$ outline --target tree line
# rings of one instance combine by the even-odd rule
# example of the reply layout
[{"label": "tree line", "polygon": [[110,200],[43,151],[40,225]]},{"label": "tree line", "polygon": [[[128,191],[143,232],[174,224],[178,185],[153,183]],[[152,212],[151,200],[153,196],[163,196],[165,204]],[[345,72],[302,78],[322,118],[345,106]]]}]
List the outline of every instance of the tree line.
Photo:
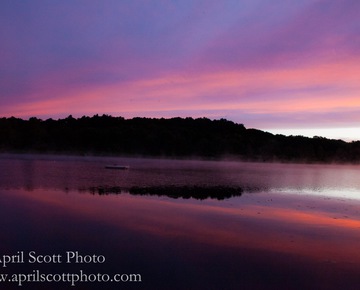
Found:
[{"label": "tree line", "polygon": [[123,188],[116,186],[109,187],[103,186],[99,186],[97,187],[92,187],[83,189],[79,189],[80,192],[89,192],[93,194],[103,195],[129,193],[135,195],[164,196],[176,199],[181,198],[187,199],[192,198],[200,200],[204,200],[209,198],[214,199],[222,200],[233,197],[242,195],[245,190],[241,187],[217,186],[162,186],[140,187]]},{"label": "tree line", "polygon": [[240,158],[244,160],[261,161],[316,162],[360,162],[360,141],[348,142],[320,137],[309,138],[302,136],[292,136],[276,135],[256,129],[248,129],[242,124],[238,124],[225,119],[213,120],[206,118],[173,118],[169,119],[159,118],[136,118],[128,119],[108,115],[74,118],[70,115],[66,118],[57,120],[51,119],[43,120],[33,117],[28,120],[13,117],[7,118],[0,118],[0,152],[37,152],[46,153],[111,155],[171,157],[175,158],[198,157],[212,158],[233,157]]}]

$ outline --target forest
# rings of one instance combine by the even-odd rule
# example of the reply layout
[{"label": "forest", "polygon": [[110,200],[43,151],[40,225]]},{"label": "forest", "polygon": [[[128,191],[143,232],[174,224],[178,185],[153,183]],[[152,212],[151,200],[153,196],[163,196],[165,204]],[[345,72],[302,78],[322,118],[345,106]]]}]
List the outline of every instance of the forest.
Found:
[{"label": "forest", "polygon": [[238,124],[225,119],[213,120],[206,118],[182,118],[178,117],[169,119],[159,118],[136,118],[128,119],[106,115],[84,116],[80,118],[74,118],[70,115],[66,118],[57,120],[51,119],[44,120],[33,117],[27,120],[13,117],[7,118],[0,118],[0,152],[27,153],[44,153],[92,155],[138,156],[180,158],[206,158],[210,159],[227,158],[236,158],[247,161],[259,161],[327,163],[331,162],[342,163],[360,163],[360,141],[348,142],[320,137],[313,137],[276,135],[256,129],[248,129],[242,124]]}]

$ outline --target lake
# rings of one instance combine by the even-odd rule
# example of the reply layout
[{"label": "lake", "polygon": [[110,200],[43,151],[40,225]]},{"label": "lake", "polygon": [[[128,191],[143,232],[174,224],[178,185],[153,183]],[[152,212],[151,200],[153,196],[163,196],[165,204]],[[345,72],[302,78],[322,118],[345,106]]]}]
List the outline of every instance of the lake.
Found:
[{"label": "lake", "polygon": [[[19,289],[19,283],[25,289],[358,289],[360,284],[360,165],[326,165],[255,163],[235,161],[211,161],[132,158],[1,154],[0,159],[0,227],[1,231],[0,278],[0,289]],[[128,170],[105,169],[110,164],[128,165]]]}]

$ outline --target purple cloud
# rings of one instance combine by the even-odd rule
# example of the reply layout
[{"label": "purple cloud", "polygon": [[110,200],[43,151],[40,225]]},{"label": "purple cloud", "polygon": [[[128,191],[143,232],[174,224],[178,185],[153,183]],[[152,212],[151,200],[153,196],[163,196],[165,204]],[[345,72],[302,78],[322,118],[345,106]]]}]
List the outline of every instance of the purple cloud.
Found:
[{"label": "purple cloud", "polygon": [[[120,113],[127,116],[140,115],[173,116],[177,114],[196,116],[225,116],[241,123],[241,117],[259,121],[255,125],[275,123],[279,125],[278,118],[289,124],[298,122],[292,104],[298,104],[298,115],[309,117],[309,122],[329,124],[311,111],[306,116],[306,110],[320,108],[323,103],[330,113],[318,112],[328,117],[332,115],[341,120],[343,115],[334,113],[342,101],[345,109],[339,108],[338,112],[346,112],[351,105],[356,111],[360,106],[355,100],[360,94],[358,70],[354,65],[360,58],[360,1],[267,1],[263,0],[225,1],[123,1],[112,0],[102,1],[77,0],[73,1],[5,1],[0,2],[0,115],[36,116],[103,113]],[[290,107],[277,110],[277,105],[283,103]],[[349,124],[353,125],[356,118],[349,114]]]}]

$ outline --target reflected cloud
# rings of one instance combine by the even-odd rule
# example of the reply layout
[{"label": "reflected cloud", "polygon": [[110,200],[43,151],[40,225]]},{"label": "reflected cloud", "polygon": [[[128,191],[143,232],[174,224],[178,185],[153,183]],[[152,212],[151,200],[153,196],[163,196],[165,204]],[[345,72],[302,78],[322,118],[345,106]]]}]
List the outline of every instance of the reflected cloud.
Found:
[{"label": "reflected cloud", "polygon": [[[9,252],[13,252],[14,247],[23,248],[24,240],[28,248],[51,249],[55,247],[85,250],[91,248],[93,252],[106,253],[106,257],[115,264],[106,264],[106,268],[135,265],[142,271],[152,270],[153,275],[166,272],[169,268],[174,269],[190,268],[193,273],[203,273],[207,281],[212,281],[212,277],[220,275],[242,286],[245,280],[252,290],[257,283],[267,286],[265,273],[280,280],[273,288],[260,287],[260,289],[289,289],[283,285],[284,270],[292,280],[298,276],[305,285],[314,285],[312,279],[304,275],[308,270],[318,285],[326,285],[326,289],[339,289],[331,286],[332,282],[357,284],[360,255],[358,249],[360,218],[360,202],[348,202],[340,203],[335,199],[325,199],[318,197],[291,195],[276,193],[246,194],[221,201],[209,198],[200,200],[181,198],[174,199],[166,195],[135,195],[123,192],[119,195],[109,193],[122,189],[108,188],[109,194],[80,194],[72,189],[67,193],[57,190],[1,190],[0,216],[7,233],[3,238],[2,244]],[[249,273],[246,277],[238,277],[239,273]],[[258,277],[257,282],[251,281],[250,277]],[[171,272],[169,277],[176,278],[176,274]],[[169,289],[169,287],[158,287],[155,289]],[[152,267],[144,266],[151,262]],[[22,239],[18,239],[20,231]]]},{"label": "reflected cloud", "polygon": [[[34,222],[34,226],[47,216],[55,220],[61,228],[60,216],[65,216],[74,223],[100,223],[97,227],[113,228],[114,231],[140,234],[148,239],[149,235],[155,238],[174,242],[186,240],[194,245],[207,245],[225,249],[249,249],[291,255],[299,255],[320,262],[331,260],[349,263],[360,263],[360,256],[357,251],[360,234],[360,204],[348,201],[340,204],[338,200],[315,197],[280,194],[246,194],[220,203],[213,199],[200,200],[192,199],[175,199],[170,196],[133,195],[128,193],[117,195],[85,195],[72,191],[67,193],[46,191],[29,192],[24,190],[16,190],[9,194],[3,194],[1,199],[15,201],[16,207],[20,215]],[[24,208],[29,208],[20,214]]]}]

